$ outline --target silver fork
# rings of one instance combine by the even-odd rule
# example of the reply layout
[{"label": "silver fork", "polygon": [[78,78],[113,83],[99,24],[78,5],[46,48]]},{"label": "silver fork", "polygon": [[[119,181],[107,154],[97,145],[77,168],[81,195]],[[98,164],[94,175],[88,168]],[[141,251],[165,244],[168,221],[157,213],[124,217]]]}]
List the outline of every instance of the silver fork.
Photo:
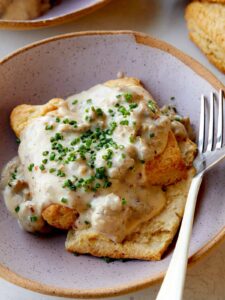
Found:
[{"label": "silver fork", "polygon": [[[183,218],[179,234],[173,254],[166,275],[162,284],[156,300],[181,300],[182,298],[186,273],[189,247],[195,209],[197,197],[204,173],[220,161],[225,158],[225,145],[223,148],[223,131],[224,127],[223,122],[223,106],[224,92],[220,89],[218,103],[217,103],[215,94],[211,92],[209,110],[209,115],[207,118],[206,99],[204,95],[201,96],[201,105],[200,120],[198,144],[198,154],[194,162],[194,166],[196,170],[196,175],[193,177],[189,191],[186,204]],[[218,108],[217,125],[217,133],[215,136],[215,107],[216,103]],[[207,125],[208,121],[208,135],[206,129]]]}]

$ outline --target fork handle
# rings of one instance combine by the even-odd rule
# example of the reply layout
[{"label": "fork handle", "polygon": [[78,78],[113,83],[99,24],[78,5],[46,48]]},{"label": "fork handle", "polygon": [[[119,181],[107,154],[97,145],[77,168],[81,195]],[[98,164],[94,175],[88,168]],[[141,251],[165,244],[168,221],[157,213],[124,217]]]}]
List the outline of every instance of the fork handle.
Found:
[{"label": "fork handle", "polygon": [[165,277],[162,284],[156,300],[182,300],[187,264],[190,240],[192,230],[194,214],[198,192],[202,181],[202,174],[197,174],[192,180],[189,191],[187,199],[183,218],[179,234],[173,254]]}]

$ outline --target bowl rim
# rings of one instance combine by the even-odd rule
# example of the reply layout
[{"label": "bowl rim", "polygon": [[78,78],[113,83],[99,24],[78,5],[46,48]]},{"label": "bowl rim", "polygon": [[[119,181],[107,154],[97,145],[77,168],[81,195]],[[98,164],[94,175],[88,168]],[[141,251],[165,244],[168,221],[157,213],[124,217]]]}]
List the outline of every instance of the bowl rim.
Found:
[{"label": "bowl rim", "polygon": [[101,8],[113,0],[97,0],[97,2],[75,11],[73,11],[64,15],[60,16],[53,17],[48,19],[36,20],[37,19],[29,20],[1,20],[0,18],[0,29],[19,30],[26,30],[39,29],[41,28],[54,26],[72,21],[87,15]]},{"label": "bowl rim", "polygon": [[[67,34],[59,35],[36,42],[19,49],[4,58],[0,62],[0,66],[6,63],[11,59],[31,49],[53,41],[68,39],[74,37],[98,35],[129,35],[133,36],[136,43],[159,49],[170,54],[191,68],[196,73],[207,81],[216,89],[225,89],[224,85],[209,71],[198,62],[197,61],[168,43],[152,37],[146,34],[134,31],[125,30],[123,31],[90,31],[76,32]],[[137,282],[132,282],[127,285],[123,285],[112,288],[104,288],[83,290],[79,289],[65,288],[59,288],[55,286],[47,285],[41,283],[24,277],[12,271],[0,263],[0,277],[16,285],[27,289],[36,292],[48,295],[70,298],[76,297],[79,298],[96,298],[117,296],[136,291],[150,286],[161,281],[166,273],[162,272],[155,276]],[[225,225],[213,238],[189,258],[188,262],[188,266],[192,265],[207,254],[213,249],[225,240]]]}]

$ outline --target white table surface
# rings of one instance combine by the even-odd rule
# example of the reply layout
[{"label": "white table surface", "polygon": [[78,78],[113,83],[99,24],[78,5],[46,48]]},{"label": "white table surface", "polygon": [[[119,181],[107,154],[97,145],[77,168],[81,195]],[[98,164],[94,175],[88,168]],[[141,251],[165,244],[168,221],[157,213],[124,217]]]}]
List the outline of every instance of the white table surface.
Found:
[{"label": "white table surface", "polygon": [[[189,41],[183,16],[186,0],[166,0],[162,1],[152,0],[114,0],[109,5],[94,13],[71,23],[51,28],[32,31],[0,31],[0,59],[11,52],[25,45],[38,40],[56,35],[75,31],[92,30],[119,30],[126,29],[144,32],[168,42],[174,45],[199,61],[218,77],[225,84],[225,76],[209,63],[203,54]],[[184,300],[225,300],[225,243],[223,243],[215,249],[206,257],[189,269],[188,271],[184,295]],[[0,279],[0,300],[48,300],[65,299],[63,298],[53,297],[42,295],[25,290]],[[139,292],[116,298],[109,298],[109,299],[132,300],[150,300],[155,299],[159,286],[156,285],[152,287]]]}]

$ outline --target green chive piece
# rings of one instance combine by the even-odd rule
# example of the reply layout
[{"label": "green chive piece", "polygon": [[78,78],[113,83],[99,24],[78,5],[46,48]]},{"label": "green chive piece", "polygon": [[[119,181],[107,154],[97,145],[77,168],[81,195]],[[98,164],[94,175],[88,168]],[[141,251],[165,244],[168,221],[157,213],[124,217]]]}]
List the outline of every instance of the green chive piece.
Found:
[{"label": "green chive piece", "polygon": [[107,188],[111,186],[112,184],[113,183],[107,180],[105,180],[103,184],[103,188]]},{"label": "green chive piece", "polygon": [[175,119],[176,121],[181,122],[182,122],[182,117],[178,116],[176,116]]},{"label": "green chive piece", "polygon": [[45,170],[45,167],[42,163],[39,167],[41,171]]},{"label": "green chive piece", "polygon": [[134,143],[135,141],[135,136],[133,135],[132,134],[129,138],[130,143]]},{"label": "green chive piece", "polygon": [[33,170],[34,164],[35,163],[31,163],[28,167],[28,170],[31,172]]},{"label": "green chive piece", "polygon": [[20,206],[18,206],[15,208],[15,212],[18,213],[20,209]]},{"label": "green chive piece", "polygon": [[63,197],[61,200],[61,202],[65,204],[68,203],[68,199]]},{"label": "green chive piece", "polygon": [[122,200],[122,205],[126,205],[127,204],[127,200],[125,198],[122,198],[121,202]]},{"label": "green chive piece", "polygon": [[61,177],[65,177],[66,176],[64,172],[60,170],[58,170],[57,175],[57,176]]},{"label": "green chive piece", "polygon": [[156,106],[153,100],[149,100],[148,102],[148,106],[150,110],[154,113],[156,113]]},{"label": "green chive piece", "polygon": [[107,177],[106,174],[106,169],[103,167],[98,168],[96,170],[95,177],[98,179],[105,179]]},{"label": "green chive piece", "polygon": [[49,156],[50,161],[54,161],[56,154],[53,152],[51,152],[50,157]]},{"label": "green chive piece", "polygon": [[128,93],[126,94],[124,94],[124,99],[125,97],[126,102],[131,102],[133,97],[132,94]]},{"label": "green chive piece", "polygon": [[129,104],[130,111],[131,110],[132,110],[138,107],[138,104],[136,103],[133,103]]},{"label": "green chive piece", "polygon": [[122,120],[121,122],[120,120],[120,125],[129,125],[129,121],[127,120]]},{"label": "green chive piece", "polygon": [[99,116],[103,116],[104,113],[103,112],[101,108],[97,108],[95,111],[98,117]]},{"label": "green chive piece", "polygon": [[53,130],[53,125],[46,125],[45,130]]},{"label": "green chive piece", "polygon": [[30,216],[30,221],[32,222],[36,222],[38,219],[38,217],[36,216]]},{"label": "green chive piece", "polygon": [[149,134],[150,139],[151,138],[155,137],[155,132],[154,134],[153,132]]},{"label": "green chive piece", "polygon": [[71,103],[74,105],[76,105],[78,102],[78,100],[76,99]]}]

